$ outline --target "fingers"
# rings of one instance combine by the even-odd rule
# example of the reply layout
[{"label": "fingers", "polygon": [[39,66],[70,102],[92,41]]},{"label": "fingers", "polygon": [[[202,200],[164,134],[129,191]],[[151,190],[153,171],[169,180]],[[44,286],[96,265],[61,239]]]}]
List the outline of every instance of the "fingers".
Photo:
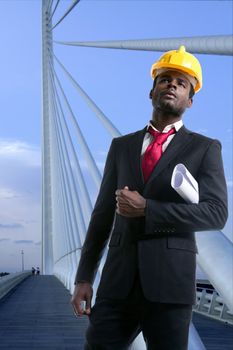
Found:
[{"label": "fingers", "polygon": [[116,195],[116,213],[120,215],[122,215],[126,217],[133,217],[144,216],[145,200],[137,191],[130,191],[127,185],[122,189],[117,189],[115,193]]},{"label": "fingers", "polygon": [[75,305],[75,309],[77,313],[77,315],[83,315],[85,312],[85,300],[80,300],[82,299],[78,298],[76,303]]},{"label": "fingers", "polygon": [[131,200],[132,202],[132,195],[133,191],[129,191],[129,187],[127,186],[126,186],[122,189],[120,189],[116,190],[116,212],[121,215],[127,216],[131,214],[129,214],[130,208],[132,205]]},{"label": "fingers", "polygon": [[123,208],[119,207],[116,210],[117,214],[127,217],[132,217],[130,218],[134,217],[143,216],[141,210],[136,208],[137,209],[133,208],[133,209],[129,207],[127,208],[128,207]]},{"label": "fingers", "polygon": [[77,297],[73,296],[71,300],[71,303],[73,307],[74,311],[74,313],[78,316],[83,315],[84,313],[83,301],[82,301],[80,297]]},{"label": "fingers", "polygon": [[91,311],[91,303],[89,299],[89,301],[81,300],[80,300],[79,304],[77,306],[76,311],[77,309],[76,315],[77,313],[77,316],[85,315],[86,313],[86,315],[90,315]]},{"label": "fingers", "polygon": [[123,205],[137,207],[138,199],[139,201],[138,194],[135,192],[137,191],[131,191],[127,190],[127,193],[125,190],[121,190],[121,193],[118,195],[116,195],[116,201],[118,205],[123,206]]},{"label": "fingers", "polygon": [[90,315],[91,311],[91,298],[87,298],[85,312],[87,315]]},{"label": "fingers", "polygon": [[117,203],[124,203],[129,204],[129,202],[132,198],[130,197],[132,197],[132,193],[134,192],[128,190],[130,189],[126,186],[125,185],[124,189],[120,189],[116,190],[115,195],[116,193],[116,199]]},{"label": "fingers", "polygon": [[115,193],[116,195],[117,196],[126,195],[128,190],[130,193],[129,188],[130,187],[126,186],[122,189],[117,189]]},{"label": "fingers", "polygon": [[120,215],[122,215],[126,217],[132,217],[145,216],[146,199],[140,195],[137,191],[130,191],[127,185],[122,189],[117,189],[115,193],[116,195],[116,213]]},{"label": "fingers", "polygon": [[87,298],[82,300],[80,298],[77,303],[77,309],[76,307],[78,317],[79,316],[83,315],[87,314],[85,315],[90,315],[91,313],[91,298],[89,295],[84,297],[84,298]]},{"label": "fingers", "polygon": [[73,307],[74,311],[77,316],[80,316],[84,314],[90,315],[91,311],[91,301],[93,292],[92,289],[91,285],[88,283],[81,283],[74,287],[76,288],[75,289],[73,295],[71,299],[71,303]]},{"label": "fingers", "polygon": [[121,214],[129,212],[131,209],[131,207],[127,205],[122,204],[122,205],[118,203],[117,202],[116,212],[119,214]]},{"label": "fingers", "polygon": [[130,199],[125,197],[119,196],[116,197],[117,204],[122,205],[129,205],[130,203]]}]

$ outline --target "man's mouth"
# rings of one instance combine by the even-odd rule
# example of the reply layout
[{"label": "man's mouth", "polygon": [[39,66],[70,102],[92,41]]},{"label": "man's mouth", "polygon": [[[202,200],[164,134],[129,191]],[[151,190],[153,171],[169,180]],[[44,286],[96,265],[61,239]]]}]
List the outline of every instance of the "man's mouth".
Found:
[{"label": "man's mouth", "polygon": [[168,98],[175,99],[177,97],[175,93],[171,91],[166,91],[162,93],[162,97],[166,97]]}]

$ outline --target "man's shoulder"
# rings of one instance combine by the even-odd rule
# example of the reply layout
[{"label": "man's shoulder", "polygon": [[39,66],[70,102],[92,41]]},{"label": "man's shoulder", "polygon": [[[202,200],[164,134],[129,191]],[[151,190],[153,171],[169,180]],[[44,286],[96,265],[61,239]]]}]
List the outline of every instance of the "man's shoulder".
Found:
[{"label": "man's shoulder", "polygon": [[183,127],[185,131],[186,132],[194,137],[198,142],[203,143],[210,144],[214,142],[220,143],[220,141],[216,139],[210,137],[194,131],[188,130],[184,125]]},{"label": "man's shoulder", "polygon": [[113,139],[114,142],[118,143],[122,143],[129,142],[132,138],[132,140],[143,135],[145,132],[146,128],[143,128],[143,129],[135,131],[136,132],[129,133],[118,137]]}]

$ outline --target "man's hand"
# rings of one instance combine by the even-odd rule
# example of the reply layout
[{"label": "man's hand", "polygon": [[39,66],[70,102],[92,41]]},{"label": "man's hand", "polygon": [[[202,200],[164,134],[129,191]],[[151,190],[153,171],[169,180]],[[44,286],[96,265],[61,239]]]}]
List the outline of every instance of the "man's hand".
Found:
[{"label": "man's hand", "polygon": [[[80,316],[84,314],[90,315],[91,311],[91,301],[93,293],[93,290],[91,284],[87,282],[82,282],[84,283],[78,283],[75,287],[75,289],[71,299],[71,303],[74,309],[75,314]],[[81,304],[86,303],[85,307]]]},{"label": "man's hand", "polygon": [[127,186],[123,188],[125,189],[118,189],[116,192],[117,209],[116,211],[117,213],[126,217],[136,217],[145,216],[146,199],[140,195],[137,191],[130,191],[128,187]]}]

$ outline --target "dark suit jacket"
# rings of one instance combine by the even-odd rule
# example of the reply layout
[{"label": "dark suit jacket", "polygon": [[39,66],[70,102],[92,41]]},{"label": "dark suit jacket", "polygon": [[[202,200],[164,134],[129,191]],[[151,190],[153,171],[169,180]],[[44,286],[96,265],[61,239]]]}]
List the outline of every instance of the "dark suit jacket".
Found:
[{"label": "dark suit jacket", "polygon": [[[91,218],[76,277],[76,281],[86,281],[93,282],[103,251],[111,234],[108,253],[97,294],[102,297],[121,299],[126,297],[132,287],[136,273],[139,272],[141,282],[145,297],[151,301],[159,302],[191,304],[195,302],[195,278],[196,256],[197,251],[194,231],[217,230],[223,228],[227,218],[227,194],[221,155],[221,146],[219,141],[211,139],[188,130],[183,126],[177,133],[160,159],[147,183],[144,185],[141,167],[141,149],[146,129],[113,140],[107,158],[102,182],[98,197]],[[115,213],[116,200],[115,191],[124,187],[128,186],[130,190],[137,190],[147,201],[146,216],[138,218],[126,218]],[[199,204],[187,204],[175,191],[170,185],[173,169],[179,163],[183,163],[199,183]]]}]

